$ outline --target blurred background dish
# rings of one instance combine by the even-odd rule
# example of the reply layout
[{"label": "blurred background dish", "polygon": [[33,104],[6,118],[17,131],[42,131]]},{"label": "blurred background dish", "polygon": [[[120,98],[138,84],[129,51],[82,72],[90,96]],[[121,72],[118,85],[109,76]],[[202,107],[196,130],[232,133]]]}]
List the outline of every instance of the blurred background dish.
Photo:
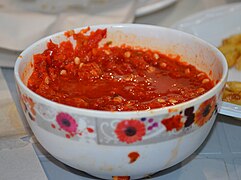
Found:
[{"label": "blurred background dish", "polygon": [[[172,27],[179,30],[192,34],[212,44],[217,47],[221,45],[223,39],[227,38],[231,35],[241,33],[241,20],[240,22],[241,14],[241,3],[234,3],[232,4],[226,5],[218,7],[197,13],[175,23]],[[241,118],[241,106],[225,102],[223,102],[221,107],[220,114],[222,114],[234,117]],[[234,68],[229,69],[228,81],[241,81],[241,72]]]},{"label": "blurred background dish", "polygon": [[54,33],[79,27],[101,24],[120,23],[132,23],[135,17],[136,1],[122,0],[123,1],[113,0],[81,0],[61,1],[61,3],[56,0],[49,1],[45,0],[2,0],[0,3],[0,22],[1,26],[0,31],[0,48],[2,48],[10,50],[21,51],[37,40]]},{"label": "blurred background dish", "polygon": [[170,5],[171,5],[177,1],[178,0],[138,0],[138,4],[135,14],[136,18],[137,17],[143,16],[156,11],[164,8]]}]

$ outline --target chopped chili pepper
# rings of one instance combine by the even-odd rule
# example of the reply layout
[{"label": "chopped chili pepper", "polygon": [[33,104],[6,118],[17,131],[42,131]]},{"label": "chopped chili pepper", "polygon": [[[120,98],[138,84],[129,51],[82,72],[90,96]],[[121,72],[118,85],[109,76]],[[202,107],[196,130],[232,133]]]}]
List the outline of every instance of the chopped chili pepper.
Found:
[{"label": "chopped chili pepper", "polygon": [[70,41],[66,41],[56,44],[50,40],[47,44],[47,48],[44,52],[34,55],[34,70],[28,81],[28,87],[38,94],[50,100],[60,103],[76,107],[91,109],[113,111],[122,111],[145,110],[164,107],[173,105],[187,101],[203,94],[212,88],[214,84],[205,73],[198,70],[192,65],[182,62],[179,57],[171,58],[159,52],[148,49],[135,48],[125,45],[119,47],[115,46],[108,42],[103,46],[99,47],[99,42],[107,36],[107,29],[100,29],[91,32],[87,29],[77,33],[71,31],[65,34],[69,37],[72,35],[76,42],[76,47]]}]

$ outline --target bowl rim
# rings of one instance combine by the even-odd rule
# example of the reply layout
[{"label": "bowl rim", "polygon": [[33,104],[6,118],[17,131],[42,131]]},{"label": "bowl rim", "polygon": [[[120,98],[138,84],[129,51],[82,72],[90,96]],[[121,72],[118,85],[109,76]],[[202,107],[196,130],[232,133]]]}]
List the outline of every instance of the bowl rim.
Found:
[{"label": "bowl rim", "polygon": [[204,101],[210,98],[215,95],[218,89],[225,84],[227,78],[228,72],[228,66],[224,56],[216,47],[209,43],[191,34],[178,30],[170,28],[155,25],[137,24],[104,24],[100,25],[85,26],[81,27],[72,29],[78,32],[82,29],[89,27],[91,31],[100,28],[134,28],[159,29],[166,30],[185,35],[190,37],[197,41],[201,44],[210,48],[221,61],[220,62],[222,66],[223,70],[222,76],[218,83],[211,89],[207,92],[195,98],[185,102],[180,103],[176,105],[168,106],[165,107],[152,109],[135,111],[111,111],[97,110],[82,108],[75,107],[58,103],[50,100],[39,95],[28,88],[22,81],[19,74],[19,67],[23,57],[31,50],[40,44],[41,44],[54,37],[58,36],[62,36],[68,30],[55,33],[39,40],[34,43],[21,52],[16,61],[14,67],[14,74],[16,83],[24,89],[28,94],[32,94],[37,100],[39,102],[43,102],[43,104],[47,104],[50,106],[54,107],[59,110],[60,109],[66,112],[82,114],[83,115],[91,117],[110,118],[118,118],[147,117],[155,115],[166,114],[166,113],[175,112],[182,109],[193,106],[199,101]]}]

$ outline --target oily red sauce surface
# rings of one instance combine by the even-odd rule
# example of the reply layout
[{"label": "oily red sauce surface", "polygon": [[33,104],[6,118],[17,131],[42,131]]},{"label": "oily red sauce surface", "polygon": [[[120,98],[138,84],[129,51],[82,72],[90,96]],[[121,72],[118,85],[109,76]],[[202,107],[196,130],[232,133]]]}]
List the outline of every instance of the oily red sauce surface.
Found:
[{"label": "oily red sauce surface", "polygon": [[90,32],[87,36],[86,33],[90,29],[86,29],[76,34],[72,31],[67,32],[65,36],[72,36],[76,41],[75,48],[70,41],[66,41],[59,44],[49,41],[46,49],[43,53],[34,55],[34,70],[28,81],[28,87],[38,94],[50,100],[60,103],[72,106],[91,109],[114,111],[121,111],[144,110],[163,107],[172,105],[187,101],[201,95],[215,86],[205,73],[201,72],[191,65],[180,61],[178,57],[172,59],[158,52],[145,49],[137,49],[127,46],[115,47],[111,46],[111,42],[106,43],[102,48],[97,45],[102,39],[106,37],[107,29],[100,29]]}]

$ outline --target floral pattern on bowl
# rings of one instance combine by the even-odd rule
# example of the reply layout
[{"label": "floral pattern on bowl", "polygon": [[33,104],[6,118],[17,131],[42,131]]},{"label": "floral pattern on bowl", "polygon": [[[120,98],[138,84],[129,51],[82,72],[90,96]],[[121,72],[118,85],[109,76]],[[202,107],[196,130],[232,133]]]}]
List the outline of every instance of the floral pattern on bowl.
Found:
[{"label": "floral pattern on bowl", "polygon": [[187,108],[183,111],[171,112],[165,115],[161,115],[148,118],[147,117],[128,119],[114,119],[92,118],[83,116],[76,114],[70,114],[66,112],[60,112],[53,108],[40,103],[34,102],[31,98],[24,94],[22,94],[21,99],[26,117],[30,120],[38,124],[38,126],[54,134],[71,140],[80,141],[84,141],[88,143],[94,143],[106,145],[110,145],[145,144],[156,143],[167,140],[190,133],[201,127],[211,119],[215,118],[213,114],[217,115],[217,106],[216,95],[209,99],[198,105]]}]

